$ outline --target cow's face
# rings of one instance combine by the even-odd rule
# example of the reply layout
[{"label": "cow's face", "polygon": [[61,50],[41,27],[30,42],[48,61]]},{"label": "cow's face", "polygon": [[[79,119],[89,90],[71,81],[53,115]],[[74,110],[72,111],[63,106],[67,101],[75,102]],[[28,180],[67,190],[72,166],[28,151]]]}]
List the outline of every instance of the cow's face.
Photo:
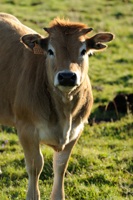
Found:
[{"label": "cow's face", "polygon": [[88,56],[87,51],[85,38],[84,37],[80,38],[78,37],[68,36],[64,39],[62,35],[62,38],[56,37],[56,34],[55,36],[49,39],[48,49],[47,58],[48,71],[48,75],[50,75],[51,81],[54,86],[63,92],[69,92],[73,90],[81,84],[87,74],[88,70]]},{"label": "cow's face", "polygon": [[54,87],[65,93],[69,93],[75,89],[76,88],[80,86],[86,77],[88,72],[88,54],[93,51],[98,51],[103,49],[107,47],[102,43],[107,42],[112,41],[113,37],[114,36],[110,33],[101,33],[97,34],[90,38],[86,38],[86,33],[87,33],[93,29],[89,28],[84,28],[84,29],[77,32],[73,34],[67,34],[63,32],[55,30],[52,33],[52,29],[45,29],[49,34],[49,38],[42,38],[38,35],[26,35],[22,37],[22,42],[27,45],[30,49],[32,49],[34,53],[40,52],[41,53],[45,52],[47,55],[46,59],[47,67],[46,65],[48,79],[50,84]]}]

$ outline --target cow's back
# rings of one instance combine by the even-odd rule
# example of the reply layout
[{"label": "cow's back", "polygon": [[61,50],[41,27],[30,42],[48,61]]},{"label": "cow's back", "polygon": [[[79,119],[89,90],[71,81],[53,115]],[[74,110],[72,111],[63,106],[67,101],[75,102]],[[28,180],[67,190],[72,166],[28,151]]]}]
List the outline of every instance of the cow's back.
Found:
[{"label": "cow's back", "polygon": [[29,59],[33,56],[23,45],[20,41],[21,36],[25,34],[31,33],[35,33],[35,32],[22,24],[20,23],[18,19],[11,15],[2,13],[1,15],[0,13],[0,123],[12,125],[13,121],[10,119],[14,120],[13,113],[13,109],[14,101],[16,94],[17,88],[23,72],[25,66],[26,60],[29,56]]}]

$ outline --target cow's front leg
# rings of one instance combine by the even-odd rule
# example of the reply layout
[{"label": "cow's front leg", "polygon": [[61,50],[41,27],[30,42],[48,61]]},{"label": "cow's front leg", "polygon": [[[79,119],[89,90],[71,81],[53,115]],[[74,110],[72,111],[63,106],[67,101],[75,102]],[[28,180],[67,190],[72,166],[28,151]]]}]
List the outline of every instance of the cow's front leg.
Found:
[{"label": "cow's front leg", "polygon": [[28,127],[27,130],[23,130],[19,131],[19,135],[20,141],[22,145],[24,152],[25,156],[26,166],[29,178],[27,195],[26,200],[40,200],[40,194],[38,184],[40,174],[42,170],[43,164],[43,159],[39,146],[39,141],[38,137],[33,128],[33,132],[31,132],[31,129],[28,133]]},{"label": "cow's front leg", "polygon": [[52,188],[51,200],[65,200],[64,187],[64,175],[67,168],[68,161],[73,147],[75,143],[78,140],[75,140],[73,141],[67,145],[63,151],[59,152],[55,152],[54,154],[53,163],[54,177],[53,190]]}]

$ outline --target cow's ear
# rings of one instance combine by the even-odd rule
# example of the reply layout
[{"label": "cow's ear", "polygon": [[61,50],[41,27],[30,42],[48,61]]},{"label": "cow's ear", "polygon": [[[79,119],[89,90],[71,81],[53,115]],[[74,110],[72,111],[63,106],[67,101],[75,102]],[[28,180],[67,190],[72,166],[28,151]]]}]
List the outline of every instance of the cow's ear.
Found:
[{"label": "cow's ear", "polygon": [[95,51],[99,51],[104,49],[108,46],[102,43],[104,43],[108,42],[112,40],[113,40],[114,36],[112,33],[99,33],[97,34],[92,37],[87,39],[86,42],[87,49],[88,51],[90,50]]},{"label": "cow's ear", "polygon": [[46,38],[42,38],[40,35],[36,34],[28,34],[23,36],[22,36],[20,40],[24,45],[32,51],[33,51],[34,54],[44,54],[45,50],[47,49],[48,39]]}]

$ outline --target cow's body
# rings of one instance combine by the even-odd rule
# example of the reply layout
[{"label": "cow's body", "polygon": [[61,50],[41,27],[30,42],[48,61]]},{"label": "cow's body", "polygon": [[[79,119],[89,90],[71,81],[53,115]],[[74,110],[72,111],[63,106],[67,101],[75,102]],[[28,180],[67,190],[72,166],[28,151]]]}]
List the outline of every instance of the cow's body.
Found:
[{"label": "cow's body", "polygon": [[[84,50],[85,42],[85,36],[88,31],[84,31],[88,29],[83,25],[73,25],[66,21],[67,25],[65,28],[65,22],[63,21],[54,22],[50,29],[45,29],[49,34],[48,38],[44,38],[32,30],[22,24],[13,16],[5,14],[0,14],[0,97],[0,123],[15,126],[18,132],[19,138],[24,150],[26,161],[27,170],[29,175],[29,184],[27,196],[27,200],[39,200],[40,198],[38,186],[38,179],[43,166],[43,160],[39,145],[41,142],[50,146],[55,150],[53,163],[54,173],[54,182],[51,196],[52,200],[60,200],[64,199],[63,179],[68,160],[73,146],[79,137],[84,125],[88,118],[92,106],[93,100],[90,82],[87,74],[88,70],[87,54],[81,56],[77,55]],[[94,46],[89,49],[101,49],[105,47],[104,45],[98,42],[100,44],[95,47],[92,41],[88,39],[88,44]],[[106,42],[112,40],[107,38],[101,39]],[[84,28],[83,34],[79,33],[79,28],[82,32]],[[68,27],[72,27],[71,31]],[[33,52],[29,51],[29,47]],[[37,50],[36,53],[35,46]]]}]

